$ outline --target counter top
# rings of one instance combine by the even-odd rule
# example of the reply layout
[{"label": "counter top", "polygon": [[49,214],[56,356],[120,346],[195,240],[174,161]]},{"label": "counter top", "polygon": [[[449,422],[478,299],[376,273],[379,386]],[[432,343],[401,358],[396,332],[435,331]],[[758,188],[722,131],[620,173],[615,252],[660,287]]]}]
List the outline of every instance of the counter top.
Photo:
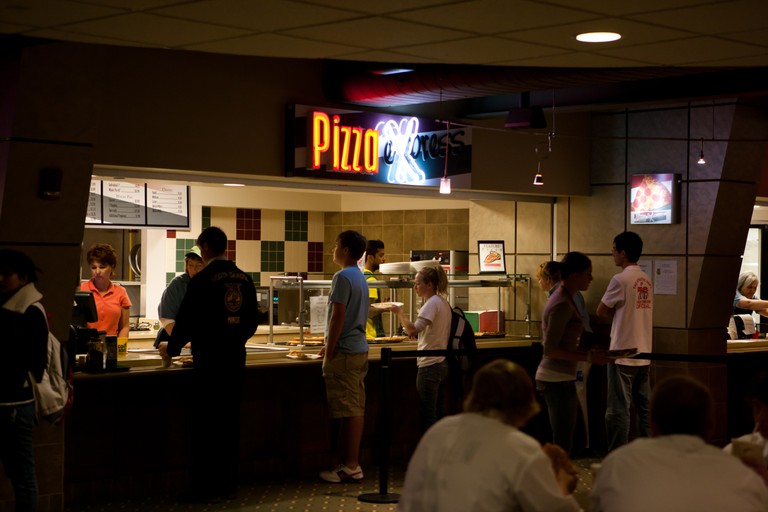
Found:
[{"label": "counter top", "polygon": [[[118,360],[118,366],[129,367],[130,371],[110,372],[88,373],[78,372],[76,376],[110,376],[125,375],[129,373],[143,373],[149,371],[176,371],[189,369],[176,366],[168,368],[162,368],[162,360],[153,346],[153,339],[130,339],[126,357]],[[263,337],[257,334],[246,343],[247,354],[246,365],[251,366],[267,365],[272,366],[312,364],[321,364],[322,359],[293,359],[286,357],[290,349],[296,347],[283,344],[268,344]],[[515,336],[508,336],[504,338],[477,340],[478,348],[495,348],[528,347],[541,340]],[[369,360],[379,360],[381,355],[381,349],[386,346],[396,351],[409,351],[416,350],[416,341],[407,340],[399,343],[387,343],[370,345]],[[304,346],[303,351],[309,354],[317,354],[321,346]]]}]

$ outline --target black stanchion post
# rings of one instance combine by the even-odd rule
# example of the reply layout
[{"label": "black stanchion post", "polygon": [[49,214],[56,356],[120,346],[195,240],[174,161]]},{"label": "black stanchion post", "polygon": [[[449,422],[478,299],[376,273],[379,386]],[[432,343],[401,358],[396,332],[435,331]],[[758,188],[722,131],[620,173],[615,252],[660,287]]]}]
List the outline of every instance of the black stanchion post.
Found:
[{"label": "black stanchion post", "polygon": [[358,496],[359,501],[371,503],[397,503],[399,499],[399,494],[388,492],[388,482],[390,439],[390,431],[389,427],[391,394],[390,387],[390,367],[392,359],[392,349],[384,346],[381,350],[381,397],[378,428],[379,446],[379,493],[363,493]]}]

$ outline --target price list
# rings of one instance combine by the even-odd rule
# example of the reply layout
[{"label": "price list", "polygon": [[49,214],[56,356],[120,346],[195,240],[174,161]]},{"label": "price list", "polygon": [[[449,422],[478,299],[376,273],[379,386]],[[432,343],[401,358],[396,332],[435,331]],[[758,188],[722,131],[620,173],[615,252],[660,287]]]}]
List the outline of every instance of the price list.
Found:
[{"label": "price list", "polygon": [[99,180],[92,180],[91,182],[86,214],[86,224],[102,224],[102,199],[101,188],[102,182]]},{"label": "price list", "polygon": [[185,185],[170,184],[161,182],[139,183],[120,181],[92,180],[90,190],[85,223],[89,225],[144,227],[189,228],[189,187]]},{"label": "price list", "polygon": [[145,188],[144,184],[136,184],[128,182],[116,181],[103,181],[102,190],[104,205],[104,224],[120,224],[141,225],[145,224],[145,217],[146,213],[145,204]]},{"label": "price list", "polygon": [[182,185],[151,183],[147,183],[147,190],[148,213],[147,222],[150,225],[175,226],[186,227],[188,223],[188,212],[187,187]]}]

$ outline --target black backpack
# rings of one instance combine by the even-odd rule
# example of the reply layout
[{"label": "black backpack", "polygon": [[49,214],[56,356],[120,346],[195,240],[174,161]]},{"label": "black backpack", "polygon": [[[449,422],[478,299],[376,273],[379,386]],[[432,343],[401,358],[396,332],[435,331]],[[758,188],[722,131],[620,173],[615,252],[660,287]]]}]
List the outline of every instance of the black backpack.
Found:
[{"label": "black backpack", "polygon": [[451,353],[447,356],[447,360],[451,368],[458,370],[466,374],[470,371],[477,346],[476,345],[475,334],[470,323],[466,318],[462,309],[455,306],[452,310],[451,326],[447,349],[450,352],[456,350],[463,350],[468,351],[463,354]]}]

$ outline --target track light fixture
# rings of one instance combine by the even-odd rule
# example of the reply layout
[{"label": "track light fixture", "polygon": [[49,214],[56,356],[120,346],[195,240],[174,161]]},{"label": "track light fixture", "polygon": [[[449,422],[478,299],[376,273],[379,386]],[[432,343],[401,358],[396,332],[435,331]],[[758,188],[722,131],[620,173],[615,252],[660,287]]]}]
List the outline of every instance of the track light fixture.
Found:
[{"label": "track light fixture", "polygon": [[703,136],[701,139],[701,148],[699,158],[697,162],[697,164],[702,165],[706,164],[706,161],[704,156],[703,145]]},{"label": "track light fixture", "polygon": [[543,177],[540,171],[540,162],[537,162],[537,171],[534,178],[533,183],[533,185],[540,186],[544,185],[544,182]]}]

